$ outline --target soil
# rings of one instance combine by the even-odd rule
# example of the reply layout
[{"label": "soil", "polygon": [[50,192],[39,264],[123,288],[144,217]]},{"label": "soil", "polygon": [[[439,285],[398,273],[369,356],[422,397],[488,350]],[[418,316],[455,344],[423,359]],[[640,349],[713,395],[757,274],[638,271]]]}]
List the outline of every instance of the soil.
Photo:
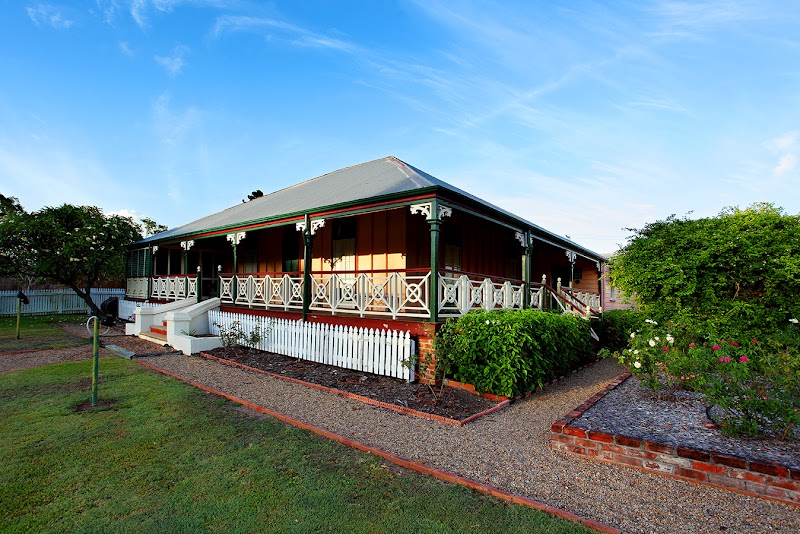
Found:
[{"label": "soil", "polygon": [[409,383],[403,380],[354,370],[339,368],[239,346],[234,349],[221,348],[207,351],[213,356],[275,374],[339,390],[395,405],[460,421],[469,417],[494,407],[499,403],[469,392],[440,385],[434,387],[418,383]]}]

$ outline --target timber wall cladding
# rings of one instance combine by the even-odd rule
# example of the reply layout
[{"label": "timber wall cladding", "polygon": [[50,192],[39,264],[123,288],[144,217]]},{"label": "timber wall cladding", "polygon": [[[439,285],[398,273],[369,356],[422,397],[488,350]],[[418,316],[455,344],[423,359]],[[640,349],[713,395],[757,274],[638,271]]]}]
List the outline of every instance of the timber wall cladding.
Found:
[{"label": "timber wall cladding", "polygon": [[773,499],[800,506],[800,470],[775,463],[752,461],[736,456],[686,447],[672,446],[621,435],[589,430],[569,425],[631,375],[626,372],[584,403],[551,426],[551,449],[614,464],[630,467],[757,496]]}]

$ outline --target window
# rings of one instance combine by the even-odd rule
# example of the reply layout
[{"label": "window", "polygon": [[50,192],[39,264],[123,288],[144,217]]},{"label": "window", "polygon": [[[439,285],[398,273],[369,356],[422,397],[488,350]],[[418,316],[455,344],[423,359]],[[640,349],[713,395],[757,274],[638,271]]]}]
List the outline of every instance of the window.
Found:
[{"label": "window", "polygon": [[461,228],[448,225],[444,229],[444,259],[445,269],[450,269],[458,271],[462,269],[462,237]]},{"label": "window", "polygon": [[299,241],[300,235],[296,230],[294,226],[286,226],[283,231],[282,240],[282,268],[283,272],[295,272],[299,271],[299,256],[300,252]]},{"label": "window", "polygon": [[129,278],[137,277],[145,277],[149,275],[148,270],[148,257],[150,252],[149,248],[142,248],[144,249],[129,250],[128,255],[126,274]]},{"label": "window", "polygon": [[336,271],[353,272],[356,270],[355,260],[356,240],[356,220],[353,218],[345,218],[343,219],[335,219],[332,232],[332,251],[331,256],[332,270]]}]

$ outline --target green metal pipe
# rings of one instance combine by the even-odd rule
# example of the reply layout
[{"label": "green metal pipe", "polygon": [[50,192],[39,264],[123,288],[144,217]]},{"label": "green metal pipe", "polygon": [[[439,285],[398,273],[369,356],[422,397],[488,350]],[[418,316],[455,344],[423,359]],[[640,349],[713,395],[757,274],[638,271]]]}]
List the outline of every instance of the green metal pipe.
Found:
[{"label": "green metal pipe", "polygon": [[92,405],[94,408],[97,404],[98,390],[98,379],[99,357],[99,318],[94,315],[93,340],[93,362],[92,385]]}]

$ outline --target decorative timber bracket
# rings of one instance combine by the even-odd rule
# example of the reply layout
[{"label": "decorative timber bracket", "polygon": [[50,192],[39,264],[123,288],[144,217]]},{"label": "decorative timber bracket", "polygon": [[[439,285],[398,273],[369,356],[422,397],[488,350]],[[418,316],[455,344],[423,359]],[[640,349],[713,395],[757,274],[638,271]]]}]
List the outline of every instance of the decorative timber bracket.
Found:
[{"label": "decorative timber bracket", "polygon": [[189,241],[184,241],[180,242],[180,245],[183,250],[188,252],[188,250],[189,250],[194,246],[195,242],[194,240],[187,240]]},{"label": "decorative timber bracket", "polygon": [[[427,220],[432,220],[432,202],[428,202],[426,203],[414,204],[410,205],[410,210],[412,214],[421,214],[425,216]],[[437,219],[442,219],[443,217],[452,216],[452,208],[442,204],[438,204],[438,215]]]},{"label": "decorative timber bracket", "polygon": [[226,238],[235,248],[246,236],[246,232],[236,232],[238,233],[227,234]]},{"label": "decorative timber bracket", "polygon": [[601,262],[597,261],[595,263],[598,273],[602,272]]},{"label": "decorative timber bracket", "polygon": [[152,254],[156,254],[159,248],[158,245],[154,245],[153,247],[152,245]]},{"label": "decorative timber bracket", "polygon": [[576,261],[577,256],[576,252],[569,250],[565,250],[565,254],[569,262],[574,265]]},{"label": "decorative timber bracket", "polygon": [[[318,219],[310,222],[310,234],[315,235],[317,230],[325,226],[325,219]],[[296,230],[301,232],[305,232],[306,228],[306,222],[296,222]]]},{"label": "decorative timber bracket", "polygon": [[520,243],[522,247],[527,249],[532,248],[534,239],[532,235],[526,232],[520,232],[515,232],[515,237]]}]

